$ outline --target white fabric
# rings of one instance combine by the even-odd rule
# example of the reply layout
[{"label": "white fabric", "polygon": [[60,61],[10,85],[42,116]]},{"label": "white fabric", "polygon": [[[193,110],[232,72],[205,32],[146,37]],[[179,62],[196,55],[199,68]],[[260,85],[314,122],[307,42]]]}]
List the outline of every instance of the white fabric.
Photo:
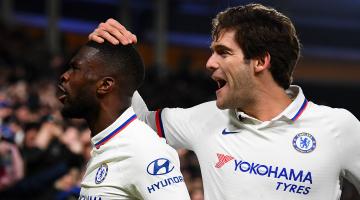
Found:
[{"label": "white fabric", "polygon": [[[166,144],[164,140],[160,139],[153,130],[144,123],[139,120],[135,119],[114,136],[98,148],[95,148],[97,144],[125,122],[134,115],[133,109],[129,108],[112,124],[92,138],[93,149],[91,153],[92,157],[88,164],[81,186],[80,200],[87,199],[97,200],[128,199],[145,199],[149,200],[170,199],[181,200],[190,199],[180,169],[179,159],[176,151]],[[105,178],[100,176],[99,168],[105,164],[108,168]],[[95,178],[100,181],[96,184]],[[167,170],[172,172],[166,174]]]},{"label": "white fabric", "polygon": [[[294,200],[317,199],[336,200],[340,198],[341,192],[341,177],[347,178],[360,190],[360,123],[351,113],[346,110],[317,105],[311,102],[307,102],[300,87],[292,86],[287,92],[294,101],[284,111],[272,120],[258,123],[254,123],[254,119],[244,113],[233,110],[221,110],[217,108],[215,101],[204,103],[188,109],[174,108],[167,108],[161,111],[161,121],[167,142],[175,148],[185,148],[194,151],[199,161],[203,180],[205,197],[206,200],[236,200],[240,199],[253,200],[275,199],[280,200]],[[152,127],[156,130],[156,112],[137,113]],[[132,105],[145,107],[140,103]],[[305,150],[301,152],[294,147]],[[237,116],[241,115],[242,121]]]}]

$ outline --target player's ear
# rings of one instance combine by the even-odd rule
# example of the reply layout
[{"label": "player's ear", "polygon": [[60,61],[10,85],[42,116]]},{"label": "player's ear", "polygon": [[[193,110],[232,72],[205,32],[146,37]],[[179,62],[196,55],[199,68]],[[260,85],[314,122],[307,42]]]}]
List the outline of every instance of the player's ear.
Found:
[{"label": "player's ear", "polygon": [[270,63],[271,57],[269,53],[267,51],[264,56],[261,56],[256,59],[255,72],[260,72],[266,69],[270,68]]},{"label": "player's ear", "polygon": [[97,82],[96,86],[96,90],[97,94],[105,94],[111,92],[113,88],[115,83],[115,79],[112,77],[105,77],[103,78]]}]

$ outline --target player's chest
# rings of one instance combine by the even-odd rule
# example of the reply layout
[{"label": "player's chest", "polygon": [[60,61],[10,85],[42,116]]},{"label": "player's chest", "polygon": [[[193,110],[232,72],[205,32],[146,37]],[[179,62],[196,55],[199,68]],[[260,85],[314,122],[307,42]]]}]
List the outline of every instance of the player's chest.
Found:
[{"label": "player's chest", "polygon": [[[128,181],[129,180],[126,176],[127,170],[126,161],[112,161],[94,158],[89,161],[88,165],[81,184],[81,194],[79,200],[82,197],[86,199],[114,199],[119,196],[125,197],[129,195],[124,192],[127,188],[125,186],[129,184]],[[121,187],[123,190],[116,189]],[[123,199],[128,199],[127,197]]]},{"label": "player's chest", "polygon": [[281,160],[289,161],[294,161],[299,160],[309,166],[315,158],[322,157],[321,161],[326,162],[333,162],[337,155],[335,149],[339,146],[337,138],[338,134],[330,127],[322,126],[306,126],[306,124],[300,127],[291,125],[263,127],[261,128],[250,126],[245,126],[237,127],[227,124],[222,125],[207,129],[205,135],[198,144],[197,152],[202,153],[207,156],[210,152],[215,155],[219,153],[228,154],[236,157],[261,161],[274,160],[278,163],[282,163]]},{"label": "player's chest", "polygon": [[128,180],[127,176],[130,176],[132,167],[131,169],[132,164],[131,159],[132,158],[131,154],[123,153],[126,151],[122,151],[107,151],[99,153],[95,151],[92,152],[92,157],[87,164],[86,170],[82,180],[82,184],[93,187],[101,187],[105,185],[110,186],[116,186],[120,187],[128,184]]},{"label": "player's chest", "polygon": [[275,191],[281,191],[306,195],[320,187],[323,181],[328,182],[335,183],[339,176],[340,166],[336,152],[336,134],[332,134],[326,127],[316,128],[303,126],[302,128],[294,127],[284,127],[267,129],[236,128],[230,126],[223,128],[219,128],[215,130],[204,140],[196,151],[200,164],[205,166],[202,170],[206,173],[212,174],[219,180],[223,180],[223,185],[229,182],[244,185],[249,184],[256,185],[264,190]]}]

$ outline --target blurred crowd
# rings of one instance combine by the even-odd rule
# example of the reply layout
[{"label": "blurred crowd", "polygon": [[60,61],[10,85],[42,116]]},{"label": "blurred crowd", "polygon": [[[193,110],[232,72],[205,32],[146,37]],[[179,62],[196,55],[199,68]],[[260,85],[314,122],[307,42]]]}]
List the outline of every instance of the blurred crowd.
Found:
[{"label": "blurred crowd", "polygon": [[[21,29],[14,29],[8,30],[4,27],[0,27],[0,90],[0,199],[34,199],[38,200],[47,199],[65,200],[77,199],[80,188],[81,178],[84,172],[86,164],[90,156],[91,145],[90,140],[90,133],[84,120],[72,120],[64,119],[59,112],[60,104],[56,97],[58,76],[66,69],[67,58],[66,53],[59,55],[49,55],[43,37],[31,37]],[[191,59],[186,55],[180,60],[175,72],[163,66],[148,66],[145,83],[139,91],[151,110],[166,107],[189,107],[215,98],[213,93],[215,85],[203,71],[190,70]],[[195,154],[189,151],[181,149],[177,151],[180,155],[181,167],[184,178],[189,190],[192,200],[203,200],[203,192],[200,168]],[[342,200],[354,200],[354,191],[345,191]]]},{"label": "blurred crowd", "polygon": [[0,158],[0,199],[76,199],[79,191],[79,184],[86,162],[90,156],[90,133],[83,121],[79,120],[64,120],[59,112],[59,103],[56,97],[56,79],[64,62],[58,57],[50,57],[47,52],[43,41],[30,37],[20,30],[5,31],[5,27],[1,27],[0,40],[1,49],[0,54]]}]

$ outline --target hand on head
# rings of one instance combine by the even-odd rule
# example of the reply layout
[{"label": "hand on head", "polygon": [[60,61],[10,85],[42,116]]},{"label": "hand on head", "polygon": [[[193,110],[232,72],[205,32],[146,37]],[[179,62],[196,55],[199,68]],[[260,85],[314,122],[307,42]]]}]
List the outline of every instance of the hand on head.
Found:
[{"label": "hand on head", "polygon": [[89,40],[92,40],[99,43],[103,43],[106,40],[115,45],[119,44],[120,42],[123,46],[124,45],[135,43],[133,44],[137,43],[137,39],[136,36],[129,31],[121,24],[117,21],[111,18],[104,23],[100,23],[98,27],[91,33],[88,35]]}]

